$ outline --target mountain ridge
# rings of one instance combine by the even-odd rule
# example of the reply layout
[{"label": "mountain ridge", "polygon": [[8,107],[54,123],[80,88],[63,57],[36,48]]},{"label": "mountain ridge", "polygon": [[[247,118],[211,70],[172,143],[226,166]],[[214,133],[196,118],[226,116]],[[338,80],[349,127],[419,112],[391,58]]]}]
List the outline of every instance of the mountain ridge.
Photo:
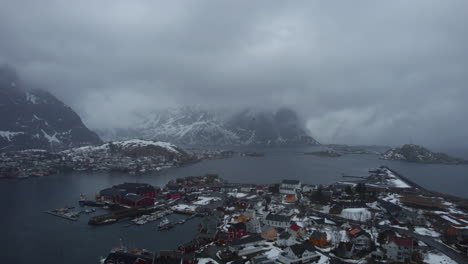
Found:
[{"label": "mountain ridge", "polygon": [[0,112],[5,114],[0,115],[0,151],[10,151],[30,149],[44,149],[48,150],[59,149],[57,150],[86,145],[103,143],[99,136],[86,127],[76,112],[49,92],[39,89],[28,89],[23,86],[19,77],[15,70],[8,66],[0,66]]},{"label": "mountain ridge", "polygon": [[286,108],[281,108],[275,111],[266,111],[247,109],[229,112],[225,110],[213,109],[209,110],[198,107],[183,107],[174,109],[168,109],[150,114],[134,128],[129,129],[97,130],[102,138],[109,141],[136,138],[174,142],[181,145],[228,146],[245,146],[260,145],[264,146],[289,145],[315,145],[320,144],[309,135],[295,112]]}]

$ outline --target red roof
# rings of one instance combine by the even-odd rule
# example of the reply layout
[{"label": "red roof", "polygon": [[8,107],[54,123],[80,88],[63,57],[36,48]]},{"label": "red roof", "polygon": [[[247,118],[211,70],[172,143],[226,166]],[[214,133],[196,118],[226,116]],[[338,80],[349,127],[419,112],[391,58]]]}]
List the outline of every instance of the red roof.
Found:
[{"label": "red roof", "polygon": [[296,232],[300,229],[302,228],[296,224],[292,224],[290,227],[290,229],[294,230]]},{"label": "red roof", "polygon": [[413,246],[413,240],[412,238],[408,238],[398,237],[395,236],[389,239],[389,244],[392,241],[396,243],[398,246],[411,247]]}]

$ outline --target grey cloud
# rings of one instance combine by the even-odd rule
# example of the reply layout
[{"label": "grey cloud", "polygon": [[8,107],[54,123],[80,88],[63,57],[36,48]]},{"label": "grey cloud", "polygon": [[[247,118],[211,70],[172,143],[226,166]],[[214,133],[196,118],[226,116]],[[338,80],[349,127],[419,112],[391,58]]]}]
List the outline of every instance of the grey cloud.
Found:
[{"label": "grey cloud", "polygon": [[466,1],[345,1],[339,2],[319,1],[100,1],[4,0],[0,2],[0,62],[14,65],[27,80],[51,91],[78,111],[88,125],[97,128],[108,126],[121,127],[131,125],[135,115],[152,109],[192,104],[215,106],[249,106],[264,107],[287,106],[294,108],[306,119],[310,131],[320,141],[362,144],[402,144],[412,138],[417,143],[432,145],[466,143],[468,125],[464,120],[468,113],[467,99],[468,63],[468,18],[465,14],[468,5]]}]

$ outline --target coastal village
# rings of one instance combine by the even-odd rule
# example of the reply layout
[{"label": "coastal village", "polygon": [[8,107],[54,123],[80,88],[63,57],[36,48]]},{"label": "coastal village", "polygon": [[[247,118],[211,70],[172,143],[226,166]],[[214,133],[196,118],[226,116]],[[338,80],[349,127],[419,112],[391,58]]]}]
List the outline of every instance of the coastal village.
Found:
[{"label": "coastal village", "polygon": [[154,172],[195,162],[206,159],[214,159],[230,157],[237,154],[242,155],[249,155],[242,153],[238,153],[231,151],[207,150],[196,150],[186,151],[170,143],[157,141],[135,139],[131,140],[112,142],[101,145],[80,147],[58,152],[52,152],[44,150],[36,149],[0,153],[0,178],[20,178],[25,179],[31,177],[38,177],[51,175],[63,171],[113,171],[130,173],[132,174]]},{"label": "coastal village", "polygon": [[[369,170],[369,176],[352,182],[338,182],[329,186],[313,185],[292,179],[286,179],[277,184],[257,185],[226,182],[217,175],[194,176],[172,180],[162,188],[143,183],[124,183],[101,190],[94,200],[81,199],[80,206],[108,208],[109,213],[90,217],[90,225],[102,225],[125,221],[130,225],[155,225],[155,232],[171,229],[199,217],[198,234],[177,247],[153,252],[143,249],[131,249],[126,247],[124,242],[102,259],[103,263],[272,263],[467,263],[468,235],[468,208],[463,201],[451,196],[438,196],[424,189],[387,167]],[[76,212],[66,208],[56,216],[79,214],[89,209]],[[166,217],[172,214],[184,215],[184,219],[172,222]]]}]

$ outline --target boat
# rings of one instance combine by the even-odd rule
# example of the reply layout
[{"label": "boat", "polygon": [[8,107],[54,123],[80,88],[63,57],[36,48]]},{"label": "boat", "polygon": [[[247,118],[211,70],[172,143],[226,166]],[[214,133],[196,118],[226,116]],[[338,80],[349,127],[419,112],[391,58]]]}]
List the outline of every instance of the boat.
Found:
[{"label": "boat", "polygon": [[154,263],[155,258],[155,254],[145,249],[133,249],[129,250],[121,243],[120,247],[114,248],[112,249],[106,258],[101,259],[101,263],[107,264],[122,263],[133,263],[150,264]]},{"label": "boat", "polygon": [[158,227],[160,228],[158,229],[162,229],[166,226],[170,224],[170,222],[165,216],[159,223]]}]

